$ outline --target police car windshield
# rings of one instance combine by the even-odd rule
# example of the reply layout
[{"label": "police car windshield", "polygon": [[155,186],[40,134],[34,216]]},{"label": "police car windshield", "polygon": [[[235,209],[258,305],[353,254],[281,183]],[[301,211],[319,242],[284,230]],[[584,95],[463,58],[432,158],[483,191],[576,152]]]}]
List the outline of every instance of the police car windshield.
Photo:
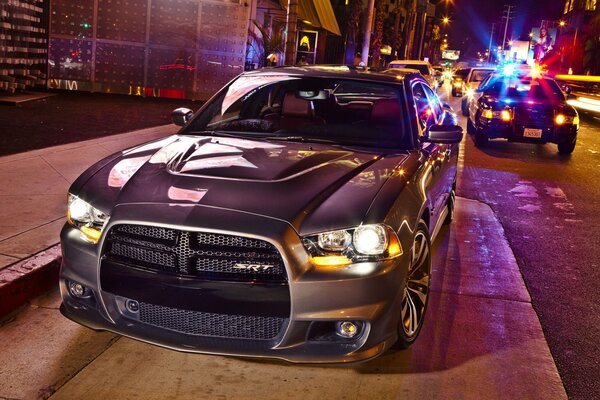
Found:
[{"label": "police car windshield", "polygon": [[501,97],[543,100],[550,100],[557,101],[564,100],[564,96],[560,88],[553,80],[544,78],[532,79],[527,77],[523,78],[505,77],[489,81],[484,90],[484,94],[496,97]]}]

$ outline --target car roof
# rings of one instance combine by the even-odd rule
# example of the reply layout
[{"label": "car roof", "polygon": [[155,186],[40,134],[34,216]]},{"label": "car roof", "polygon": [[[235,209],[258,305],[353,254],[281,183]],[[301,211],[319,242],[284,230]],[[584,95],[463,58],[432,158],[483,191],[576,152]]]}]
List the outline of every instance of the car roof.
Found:
[{"label": "car roof", "polygon": [[392,74],[387,74],[366,68],[342,65],[312,65],[308,66],[297,66],[275,67],[264,68],[256,70],[244,72],[242,76],[271,76],[275,75],[288,76],[296,76],[322,78],[344,79],[365,80],[398,84],[405,79],[419,79],[426,82],[420,73],[413,70],[398,71],[398,73]]},{"label": "car roof", "polygon": [[394,60],[389,63],[402,63],[419,64],[428,65],[429,63],[428,61],[420,60],[411,60],[405,59],[407,60]]}]

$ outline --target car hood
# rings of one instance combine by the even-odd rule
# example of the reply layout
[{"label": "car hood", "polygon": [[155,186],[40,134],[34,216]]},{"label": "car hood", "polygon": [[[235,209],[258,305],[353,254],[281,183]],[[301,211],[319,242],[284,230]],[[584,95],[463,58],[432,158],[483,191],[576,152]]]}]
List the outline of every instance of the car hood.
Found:
[{"label": "car hood", "polygon": [[380,188],[397,166],[405,160],[407,153],[388,155],[379,152],[357,150],[321,144],[199,136],[174,136],[134,148],[91,168],[92,173],[84,174],[70,190],[109,215],[115,206],[142,204],[164,204],[166,213],[174,206],[202,206],[233,210],[284,220],[293,225],[298,232],[314,232],[358,225],[362,219]]}]

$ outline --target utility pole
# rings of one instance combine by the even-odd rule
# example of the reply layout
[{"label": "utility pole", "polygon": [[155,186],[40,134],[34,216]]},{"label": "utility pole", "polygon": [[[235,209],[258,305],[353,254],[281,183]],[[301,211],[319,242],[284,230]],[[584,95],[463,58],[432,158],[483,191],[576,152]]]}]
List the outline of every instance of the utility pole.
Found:
[{"label": "utility pole", "polygon": [[487,63],[491,62],[490,61],[491,55],[491,48],[493,40],[493,35],[494,37],[496,23],[492,23],[491,25],[493,26],[491,28],[490,39],[488,48],[488,52]]},{"label": "utility pole", "polygon": [[362,50],[361,57],[361,64],[365,66],[369,65],[368,59],[369,55],[370,47],[371,32],[373,23],[374,10],[375,0],[368,0],[367,11],[367,17],[365,22],[364,31],[364,37]]},{"label": "utility pole", "polygon": [[285,51],[285,65],[294,65],[296,60],[295,59],[296,47],[297,25],[298,0],[288,0],[287,14],[286,23],[287,30],[286,34]]},{"label": "utility pole", "polygon": [[505,8],[503,12],[503,19],[505,19],[504,35],[502,45],[502,50],[504,55],[506,39],[508,24],[509,24],[509,20],[512,19],[510,15],[511,15],[512,11],[515,7],[516,6],[508,5],[504,5]]}]

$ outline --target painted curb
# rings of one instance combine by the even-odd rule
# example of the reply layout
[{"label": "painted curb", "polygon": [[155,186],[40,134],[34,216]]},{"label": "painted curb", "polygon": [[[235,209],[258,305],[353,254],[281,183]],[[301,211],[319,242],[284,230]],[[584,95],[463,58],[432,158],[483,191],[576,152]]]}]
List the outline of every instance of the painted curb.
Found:
[{"label": "painted curb", "polygon": [[62,258],[60,244],[58,244],[50,248],[28,258],[20,261],[10,266],[0,270],[0,319],[11,313],[34,298],[58,286],[58,275]]}]

